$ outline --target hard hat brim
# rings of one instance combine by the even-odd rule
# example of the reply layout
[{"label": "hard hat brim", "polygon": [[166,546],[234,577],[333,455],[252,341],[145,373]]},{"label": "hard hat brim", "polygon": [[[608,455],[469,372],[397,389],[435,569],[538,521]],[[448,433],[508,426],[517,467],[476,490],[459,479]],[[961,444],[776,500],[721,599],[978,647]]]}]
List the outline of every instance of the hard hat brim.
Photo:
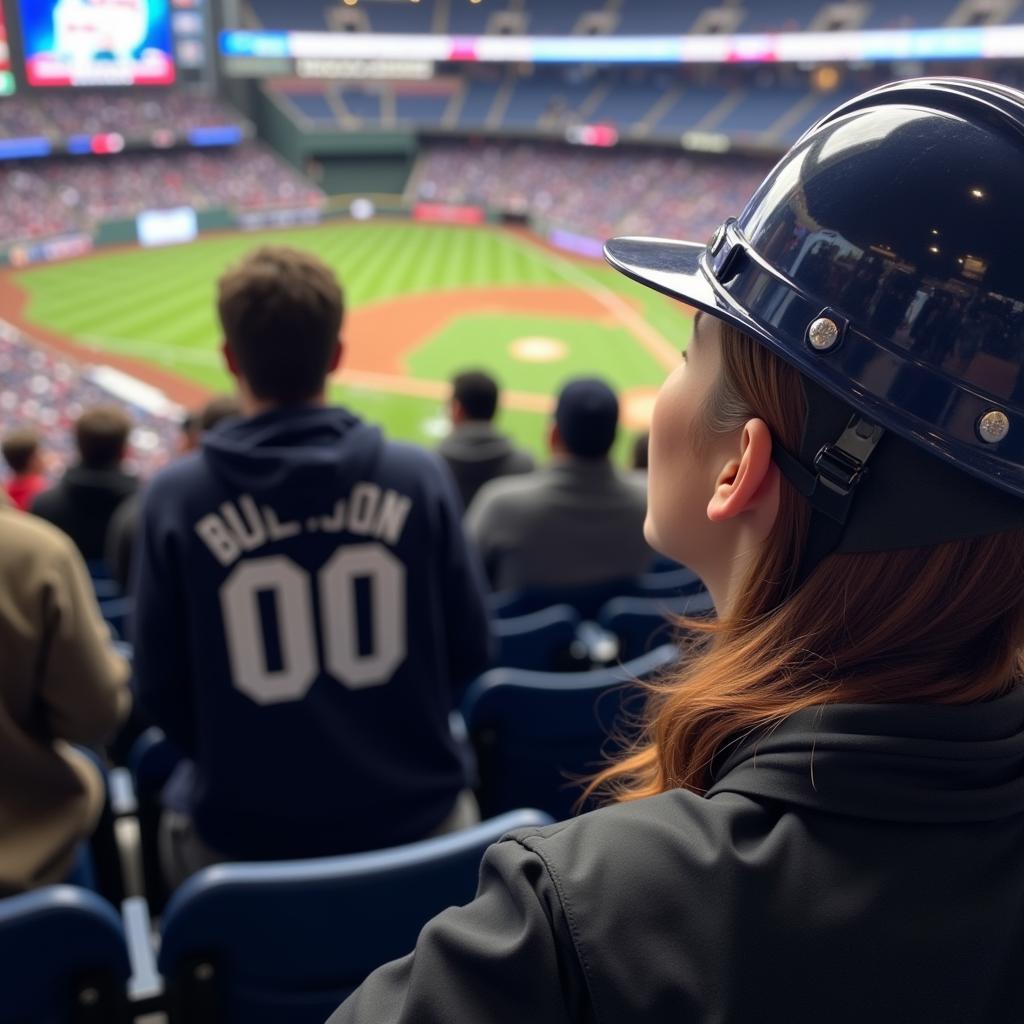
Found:
[{"label": "hard hat brim", "polygon": [[618,271],[640,283],[688,303],[714,311],[717,305],[713,291],[700,269],[700,259],[706,250],[704,244],[659,238],[622,236],[613,238],[605,243],[604,254],[606,261]]},{"label": "hard hat brim", "polygon": [[728,302],[727,293],[714,285],[702,262],[707,250],[705,244],[652,237],[620,236],[608,240],[604,247],[604,257],[613,268],[637,282],[729,322],[771,344],[771,337],[740,308]]}]

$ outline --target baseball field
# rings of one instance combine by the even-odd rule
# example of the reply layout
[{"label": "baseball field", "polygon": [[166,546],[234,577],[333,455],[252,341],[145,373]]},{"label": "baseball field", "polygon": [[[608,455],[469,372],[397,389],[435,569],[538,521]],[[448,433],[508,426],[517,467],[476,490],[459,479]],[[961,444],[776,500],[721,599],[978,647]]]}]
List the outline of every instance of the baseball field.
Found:
[{"label": "baseball field", "polygon": [[215,279],[228,264],[259,244],[288,244],[315,251],[337,271],[347,292],[346,357],[334,386],[334,397],[382,425],[394,436],[431,444],[444,429],[443,404],[450,376],[462,368],[484,368],[496,374],[505,392],[501,426],[534,452],[543,451],[545,420],[558,387],[568,378],[582,374],[602,376],[618,387],[623,401],[622,455],[632,434],[645,425],[654,393],[690,337],[690,317],[687,309],[636,285],[602,265],[565,256],[523,232],[493,226],[465,227],[395,221],[341,224],[272,232],[216,235],[177,248],[105,250],[74,261],[6,272],[0,280],[0,314],[43,340],[88,361],[112,364],[162,388],[173,399],[189,405],[230,384],[220,359],[213,300]]}]

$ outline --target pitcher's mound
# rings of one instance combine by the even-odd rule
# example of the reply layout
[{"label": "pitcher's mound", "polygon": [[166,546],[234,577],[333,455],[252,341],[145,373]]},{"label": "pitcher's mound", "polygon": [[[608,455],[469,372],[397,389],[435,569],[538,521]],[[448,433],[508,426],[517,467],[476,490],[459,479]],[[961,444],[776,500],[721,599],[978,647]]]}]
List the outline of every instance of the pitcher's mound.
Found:
[{"label": "pitcher's mound", "polygon": [[509,346],[509,351],[513,358],[523,362],[542,363],[556,362],[565,359],[568,354],[568,346],[563,342],[556,339],[537,336],[519,338]]}]

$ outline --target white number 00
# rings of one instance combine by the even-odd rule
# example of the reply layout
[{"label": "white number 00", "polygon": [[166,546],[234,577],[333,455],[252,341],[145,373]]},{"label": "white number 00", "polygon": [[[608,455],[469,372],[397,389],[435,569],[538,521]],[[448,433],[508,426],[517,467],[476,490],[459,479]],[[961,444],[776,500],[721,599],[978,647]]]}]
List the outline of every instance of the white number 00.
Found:
[{"label": "white number 00", "polygon": [[[239,563],[219,590],[232,677],[235,687],[260,705],[298,700],[305,696],[319,672],[309,574],[287,556],[277,555]],[[385,685],[407,654],[405,567],[391,552],[376,542],[340,548],[317,573],[325,671],[349,690]],[[279,633],[281,668],[268,669],[259,606],[259,593],[273,593]],[[369,651],[360,654],[355,583],[360,577],[369,580],[372,643]]]}]

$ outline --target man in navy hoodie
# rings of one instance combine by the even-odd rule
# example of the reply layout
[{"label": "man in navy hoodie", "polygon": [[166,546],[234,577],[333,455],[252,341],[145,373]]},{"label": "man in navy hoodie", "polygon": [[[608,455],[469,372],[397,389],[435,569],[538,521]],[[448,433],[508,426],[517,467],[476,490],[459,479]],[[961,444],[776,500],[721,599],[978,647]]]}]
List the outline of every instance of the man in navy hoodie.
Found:
[{"label": "man in navy hoodie", "polygon": [[226,422],[204,436],[201,448],[159,473],[145,495],[136,557],[135,666],[139,698],[150,715],[187,757],[165,790],[160,842],[164,868],[172,884],[217,859],[269,859],[324,855],[392,846],[474,822],[476,812],[448,721],[463,686],[488,665],[489,637],[481,572],[461,533],[459,500],[444,464],[431,452],[385,440],[380,431],[344,409],[325,406],[326,379],[341,361],[342,293],[331,270],[314,257],[288,248],[260,248],[220,278],[218,304],[227,364],[236,380],[245,418]]}]

